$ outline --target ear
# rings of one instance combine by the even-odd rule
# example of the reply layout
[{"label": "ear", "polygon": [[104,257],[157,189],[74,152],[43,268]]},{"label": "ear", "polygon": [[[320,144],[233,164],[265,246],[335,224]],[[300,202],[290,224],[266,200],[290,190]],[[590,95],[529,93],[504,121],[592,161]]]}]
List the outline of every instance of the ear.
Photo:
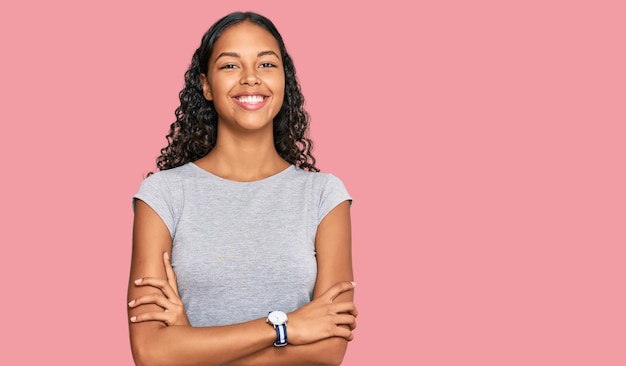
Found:
[{"label": "ear", "polygon": [[201,78],[203,90],[203,94],[206,100],[211,101],[213,100],[212,93],[209,86],[208,79],[205,74],[201,74],[200,76]]}]

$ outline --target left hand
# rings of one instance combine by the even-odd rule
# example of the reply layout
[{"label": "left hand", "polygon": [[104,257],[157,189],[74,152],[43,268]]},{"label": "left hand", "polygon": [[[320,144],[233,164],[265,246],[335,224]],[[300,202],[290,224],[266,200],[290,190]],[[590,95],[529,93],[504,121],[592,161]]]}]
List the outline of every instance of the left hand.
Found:
[{"label": "left hand", "polygon": [[341,337],[348,341],[353,340],[353,335],[352,330],[356,329],[356,319],[358,312],[353,302],[349,301],[335,302],[335,300],[341,293],[355,289],[355,283],[344,281],[334,285],[317,298],[288,314],[289,319],[287,326],[290,344],[301,345],[313,343],[326,338],[335,337]]},{"label": "left hand", "polygon": [[184,305],[179,295],[177,287],[176,276],[171,265],[168,253],[166,251],[163,255],[163,260],[165,267],[167,280],[149,277],[139,279],[135,281],[135,286],[151,286],[160,289],[161,293],[156,293],[140,297],[129,302],[129,307],[134,308],[143,304],[155,304],[164,309],[164,312],[150,312],[140,314],[131,318],[132,323],[157,320],[164,322],[167,326],[178,325],[190,326],[185,310]]}]

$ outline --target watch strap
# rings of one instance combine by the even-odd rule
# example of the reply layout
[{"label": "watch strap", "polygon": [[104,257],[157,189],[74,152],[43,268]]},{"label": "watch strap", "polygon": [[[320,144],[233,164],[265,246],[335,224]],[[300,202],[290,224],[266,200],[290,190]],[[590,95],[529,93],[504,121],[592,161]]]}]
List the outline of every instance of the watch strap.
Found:
[{"label": "watch strap", "polygon": [[274,346],[279,347],[280,347],[284,346],[288,344],[287,337],[287,333],[286,324],[281,324],[277,325],[273,325],[276,331],[276,341],[274,342]]}]

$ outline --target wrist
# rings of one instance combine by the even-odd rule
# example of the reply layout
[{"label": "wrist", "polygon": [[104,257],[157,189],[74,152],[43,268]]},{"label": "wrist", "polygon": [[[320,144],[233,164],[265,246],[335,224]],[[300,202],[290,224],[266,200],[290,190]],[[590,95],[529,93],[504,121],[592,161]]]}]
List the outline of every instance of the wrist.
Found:
[{"label": "wrist", "polygon": [[287,314],[281,311],[271,311],[268,315],[266,322],[271,325],[274,329],[276,336],[274,343],[274,347],[282,347],[288,345],[287,321],[288,319]]}]

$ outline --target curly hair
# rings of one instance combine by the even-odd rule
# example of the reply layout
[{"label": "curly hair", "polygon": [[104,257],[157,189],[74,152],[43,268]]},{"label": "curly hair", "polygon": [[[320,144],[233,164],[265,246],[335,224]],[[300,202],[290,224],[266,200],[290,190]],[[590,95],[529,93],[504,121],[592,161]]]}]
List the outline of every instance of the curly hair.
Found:
[{"label": "curly hair", "polygon": [[202,37],[201,45],[194,53],[189,67],[184,76],[185,86],[179,93],[180,105],[175,111],[176,121],[171,124],[169,132],[166,136],[169,145],[160,150],[161,154],[157,159],[157,169],[164,170],[174,168],[196,160],[208,154],[215,145],[217,137],[217,113],[212,102],[205,99],[200,75],[208,72],[208,61],[216,41],[227,28],[244,21],[251,21],[268,31],[278,42],[284,67],[285,79],[285,90],[283,103],[280,110],[273,121],[274,145],[279,155],[288,162],[304,170],[318,172],[312,152],[313,142],[308,136],[308,130],[310,118],[304,107],[304,98],[296,74],[295,67],[281,36],[272,22],[265,17],[253,12],[234,12],[218,20]]}]

